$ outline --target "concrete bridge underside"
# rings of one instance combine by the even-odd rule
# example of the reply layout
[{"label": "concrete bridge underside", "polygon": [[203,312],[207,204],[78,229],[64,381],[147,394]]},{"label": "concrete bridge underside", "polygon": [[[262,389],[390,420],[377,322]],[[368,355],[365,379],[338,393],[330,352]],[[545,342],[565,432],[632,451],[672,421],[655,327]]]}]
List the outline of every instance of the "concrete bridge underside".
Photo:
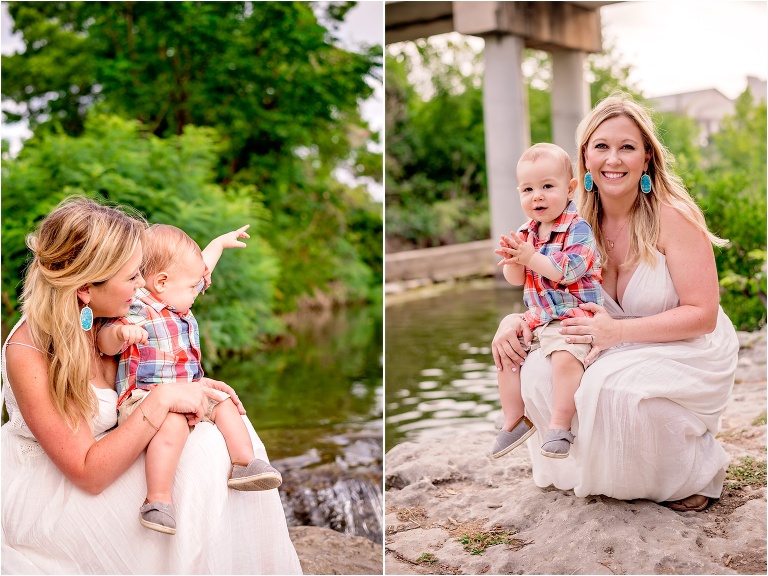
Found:
[{"label": "concrete bridge underside", "polygon": [[524,48],[532,48],[551,52],[553,64],[552,97],[553,141],[567,151],[576,160],[575,132],[579,122],[590,109],[589,88],[584,76],[586,54],[602,51],[600,7],[615,2],[516,2],[494,1],[473,2],[461,1],[399,1],[385,3],[385,40],[387,44],[426,37],[453,31],[484,38],[484,115],[486,155],[492,240],[518,227],[525,219],[517,195],[515,170],[518,157],[531,144],[527,93],[521,67]]}]

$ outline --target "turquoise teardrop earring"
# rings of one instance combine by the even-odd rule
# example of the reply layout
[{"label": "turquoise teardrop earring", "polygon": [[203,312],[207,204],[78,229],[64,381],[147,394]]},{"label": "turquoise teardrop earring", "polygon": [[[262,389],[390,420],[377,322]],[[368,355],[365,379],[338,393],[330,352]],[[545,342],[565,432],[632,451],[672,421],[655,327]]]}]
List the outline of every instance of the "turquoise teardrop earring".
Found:
[{"label": "turquoise teardrop earring", "polygon": [[588,169],[584,177],[584,184],[585,190],[590,193],[593,189],[593,179],[591,174],[589,170]]},{"label": "turquoise teardrop earring", "polygon": [[651,192],[652,186],[650,177],[645,171],[641,178],[640,182],[640,186],[641,190],[644,194],[648,194]]},{"label": "turquoise teardrop earring", "polygon": [[83,330],[87,331],[91,330],[93,323],[94,316],[91,308],[87,304],[81,309],[80,316],[80,323]]}]

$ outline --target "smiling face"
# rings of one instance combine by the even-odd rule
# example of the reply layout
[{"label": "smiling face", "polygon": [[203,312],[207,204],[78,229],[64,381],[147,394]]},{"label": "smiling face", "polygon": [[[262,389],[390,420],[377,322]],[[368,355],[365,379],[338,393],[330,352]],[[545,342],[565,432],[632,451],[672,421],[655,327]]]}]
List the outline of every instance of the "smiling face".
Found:
[{"label": "smiling face", "polygon": [[518,186],[523,211],[528,217],[541,223],[550,223],[557,219],[567,207],[568,203],[573,197],[577,182],[575,178],[571,178],[564,172],[562,160],[550,154],[541,154],[535,159],[530,160],[526,159],[520,161],[517,168]]},{"label": "smiling face", "polygon": [[[138,243],[132,255],[116,274],[106,281],[101,283],[87,285],[88,297],[88,304],[91,308],[95,317],[101,317],[110,318],[121,317],[127,314],[132,299],[136,291],[144,286],[145,282],[139,271],[142,258],[142,245]],[[82,296],[81,300],[85,301]]]},{"label": "smiling face", "polygon": [[639,182],[643,172],[647,169],[650,158],[650,152],[646,152],[641,131],[632,119],[623,115],[605,119],[591,135],[583,151],[585,166],[590,171],[596,187],[603,197],[621,197],[627,195],[635,196],[639,190]]}]

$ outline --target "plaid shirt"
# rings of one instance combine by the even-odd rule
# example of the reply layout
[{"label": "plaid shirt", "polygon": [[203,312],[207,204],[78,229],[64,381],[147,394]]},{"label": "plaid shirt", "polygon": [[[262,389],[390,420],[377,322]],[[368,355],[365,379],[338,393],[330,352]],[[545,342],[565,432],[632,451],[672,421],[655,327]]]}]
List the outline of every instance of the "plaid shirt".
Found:
[{"label": "plaid shirt", "polygon": [[592,316],[593,314],[578,307],[582,303],[591,302],[602,305],[603,299],[600,284],[602,282],[600,260],[593,232],[589,224],[578,216],[573,202],[569,202],[563,213],[554,221],[552,229],[548,238],[540,239],[538,235],[539,223],[532,219],[518,230],[526,241],[533,234],[534,246],[538,252],[548,257],[551,261],[563,274],[561,282],[555,282],[525,267],[524,303],[529,309],[523,316],[532,330],[551,321],[580,316]]},{"label": "plaid shirt", "polygon": [[137,388],[145,388],[160,384],[181,381],[197,381],[203,377],[198,324],[191,311],[184,315],[177,313],[174,308],[156,299],[145,289],[140,289],[131,305],[127,316],[114,320],[106,325],[134,324],[142,327],[148,331],[148,345],[137,344],[126,347],[121,353],[116,379],[116,387],[118,395],[118,406]]}]

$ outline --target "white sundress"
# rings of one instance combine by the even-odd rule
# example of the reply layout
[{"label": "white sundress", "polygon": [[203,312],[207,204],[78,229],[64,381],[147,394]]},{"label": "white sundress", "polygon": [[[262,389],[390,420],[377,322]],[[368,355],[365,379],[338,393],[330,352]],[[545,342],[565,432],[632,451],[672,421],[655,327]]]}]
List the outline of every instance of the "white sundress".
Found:
[{"label": "white sundress", "polygon": [[[230,462],[223,437],[212,424],[198,423],[186,444],[174,479],[173,494],[178,532],[171,536],[147,529],[139,523],[139,509],[146,495],[144,455],[99,495],[92,495],[74,486],[53,463],[35,440],[24,421],[10,387],[5,367],[6,343],[2,349],[2,392],[10,420],[0,428],[2,485],[2,543],[0,571],[4,574],[301,574],[301,567],[290,539],[278,491],[246,492],[229,489],[226,483],[230,470]],[[101,410],[94,420],[94,434],[98,438],[115,425],[117,396],[115,391],[95,388]],[[266,451],[248,419],[244,417],[258,458],[267,459]]]},{"label": "white sundress", "polygon": [[[534,482],[541,487],[554,486],[560,489],[573,489],[576,496],[603,495],[623,500],[646,499],[657,501],[675,500],[698,494],[716,498],[720,496],[729,460],[728,455],[715,437],[734,382],[739,345],[732,323],[720,307],[715,329],[712,333],[680,341],[664,343],[626,343],[604,351],[585,372],[575,398],[577,412],[571,429],[576,437],[568,458],[554,459],[542,456],[539,451],[550,420],[552,394],[550,362],[535,351],[528,356],[521,372],[523,396],[527,411],[538,431],[527,442],[531,453]],[[668,270],[665,256],[657,252],[656,267],[641,262],[628,283],[621,307],[606,294],[605,307],[613,318],[650,316],[678,306],[679,299]]]}]

